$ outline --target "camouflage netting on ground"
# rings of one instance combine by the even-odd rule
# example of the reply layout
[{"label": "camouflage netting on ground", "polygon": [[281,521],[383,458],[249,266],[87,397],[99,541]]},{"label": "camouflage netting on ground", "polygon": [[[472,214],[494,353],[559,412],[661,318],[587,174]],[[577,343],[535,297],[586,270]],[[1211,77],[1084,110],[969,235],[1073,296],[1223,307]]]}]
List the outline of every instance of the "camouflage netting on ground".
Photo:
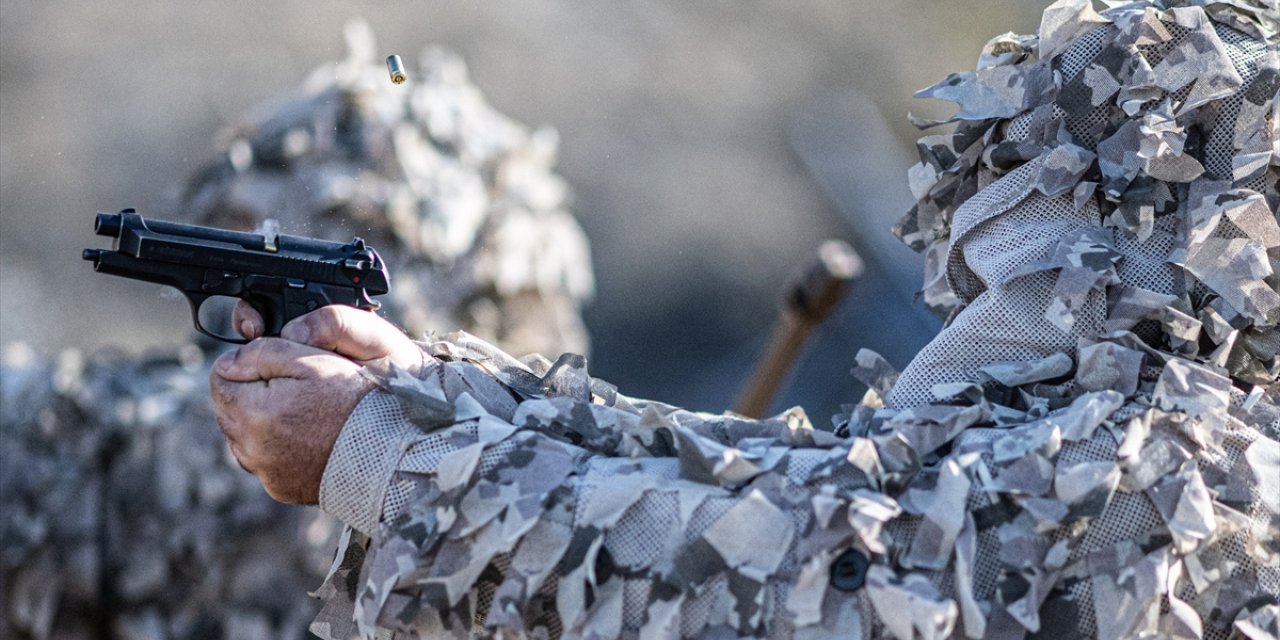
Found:
[{"label": "camouflage netting on ground", "polygon": [[[318,511],[276,504],[231,458],[209,412],[208,355],[195,346],[140,358],[105,352],[86,357],[72,349],[53,360],[19,345],[8,345],[0,362],[0,514],[0,637],[39,639],[121,638],[262,640],[303,637],[317,605],[305,595],[319,585],[332,554],[337,525]],[[393,86],[384,67],[374,63],[372,37],[361,23],[349,27],[350,58],[318,69],[301,93],[233,132],[227,152],[193,181],[185,199],[189,221],[249,230],[264,225],[295,234],[346,240],[358,232],[380,251],[393,273],[388,317],[417,332],[465,325],[516,352],[582,350],[587,346],[578,308],[593,286],[586,242],[567,208],[567,187],[552,171],[557,141],[553,130],[530,131],[490,108],[456,56],[437,49],[427,50],[407,86]]]}]

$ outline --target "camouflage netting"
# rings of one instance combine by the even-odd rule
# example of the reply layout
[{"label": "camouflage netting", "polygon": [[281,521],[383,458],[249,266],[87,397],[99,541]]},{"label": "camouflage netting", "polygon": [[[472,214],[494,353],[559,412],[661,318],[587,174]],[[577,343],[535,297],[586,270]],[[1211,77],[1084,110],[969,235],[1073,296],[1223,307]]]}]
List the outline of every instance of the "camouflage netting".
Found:
[{"label": "camouflage netting", "polygon": [[7,638],[121,639],[213,638],[263,640],[301,636],[315,607],[304,595],[317,584],[335,538],[333,520],[313,510],[277,504],[265,495],[258,481],[238,468],[215,425],[208,401],[208,368],[201,351],[193,346],[177,353],[131,358],[105,352],[85,360],[75,351],[64,352],[56,361],[44,360],[22,345],[8,345],[0,362],[0,481],[0,565],[4,585],[0,635]]},{"label": "camouflage netting", "polygon": [[585,352],[588,338],[578,313],[594,287],[586,239],[567,208],[567,184],[552,172],[558,145],[558,135],[550,128],[531,131],[493,109],[469,79],[461,58],[435,47],[422,52],[420,68],[404,86],[390,83],[367,26],[359,22],[347,26],[349,54],[344,62],[319,68],[298,94],[247,127],[232,130],[225,159],[208,168],[186,193],[184,211],[202,224],[251,229],[267,223],[281,232],[344,241],[360,234],[383,255],[393,276],[391,295],[381,298],[391,315],[414,335],[463,329],[520,353]]},{"label": "camouflage netting", "polygon": [[[101,638],[261,640],[302,637],[318,606],[305,595],[319,585],[337,537],[336,522],[315,510],[276,504],[231,458],[209,412],[208,355],[195,346],[133,358],[107,351],[86,358],[72,349],[51,360],[21,345],[6,346],[0,373],[0,638]],[[269,110],[261,120],[236,131],[227,153],[192,182],[183,211],[190,221],[246,229],[273,225],[286,232],[347,241],[358,232],[390,263],[394,287],[386,315],[419,333],[440,326],[466,326],[517,352],[579,350],[587,346],[577,309],[593,286],[585,239],[565,208],[566,186],[553,172],[555,132],[528,130],[491,109],[454,55],[432,48],[423,55],[423,66],[404,87],[390,84],[385,67],[371,63],[373,47],[367,28],[358,23],[349,29],[350,58],[316,70],[302,95]]]},{"label": "camouflage netting", "polygon": [[986,45],[976,72],[956,74],[916,95],[958,102],[956,131],[919,140],[921,163],[911,169],[911,188],[920,201],[896,230],[907,243],[926,254],[925,302],[950,316],[947,327],[913,360],[887,401],[898,407],[933,401],[933,384],[986,380],[979,370],[988,364],[1074,354],[1082,342],[1148,349],[1159,363],[1174,357],[1200,362],[1244,385],[1270,385],[1280,372],[1280,297],[1275,262],[1280,256],[1280,229],[1274,212],[1280,206],[1276,92],[1280,89],[1276,3],[1234,2],[1120,3],[1101,16],[1082,0],[1056,3],[1046,12],[1039,37],[1002,35]]},{"label": "camouflage netting", "polygon": [[873,390],[828,433],[814,430],[797,410],[764,422],[697,413],[626,397],[586,373],[581,358],[517,360],[465,334],[425,345],[434,359],[420,377],[397,374],[363,400],[340,435],[321,487],[321,507],[350,524],[322,594],[327,604],[312,629],[325,638],[547,637],[1178,638],[1276,638],[1280,633],[1280,302],[1275,269],[1280,259],[1277,8],[1251,0],[1113,2],[1100,14],[1085,0],[1061,0],[1047,10],[1038,36],[1000,36],[986,48],[975,73],[955,75],[923,94],[959,102],[955,133],[926,138],[911,181],[921,203],[902,224],[902,235],[929,255],[928,303],[953,310],[948,326],[900,376],[874,353],[860,352],[855,371]]}]

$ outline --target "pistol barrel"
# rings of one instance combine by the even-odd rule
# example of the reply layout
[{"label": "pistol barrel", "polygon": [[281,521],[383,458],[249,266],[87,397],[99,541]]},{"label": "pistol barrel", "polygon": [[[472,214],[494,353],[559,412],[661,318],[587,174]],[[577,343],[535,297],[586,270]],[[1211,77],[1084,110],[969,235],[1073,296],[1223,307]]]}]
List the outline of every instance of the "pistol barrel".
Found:
[{"label": "pistol barrel", "polygon": [[118,237],[122,228],[122,215],[102,212],[97,214],[94,225],[95,234],[110,237]]}]

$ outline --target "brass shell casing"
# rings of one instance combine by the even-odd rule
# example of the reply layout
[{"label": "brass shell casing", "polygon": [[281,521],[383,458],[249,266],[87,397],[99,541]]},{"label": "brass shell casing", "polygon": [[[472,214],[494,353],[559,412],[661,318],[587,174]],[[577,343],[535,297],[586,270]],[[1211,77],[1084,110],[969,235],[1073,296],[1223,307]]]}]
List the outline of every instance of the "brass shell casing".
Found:
[{"label": "brass shell casing", "polygon": [[400,56],[394,54],[387,57],[386,61],[391,81],[395,84],[402,84],[407,81],[407,76],[404,70],[403,62]]}]

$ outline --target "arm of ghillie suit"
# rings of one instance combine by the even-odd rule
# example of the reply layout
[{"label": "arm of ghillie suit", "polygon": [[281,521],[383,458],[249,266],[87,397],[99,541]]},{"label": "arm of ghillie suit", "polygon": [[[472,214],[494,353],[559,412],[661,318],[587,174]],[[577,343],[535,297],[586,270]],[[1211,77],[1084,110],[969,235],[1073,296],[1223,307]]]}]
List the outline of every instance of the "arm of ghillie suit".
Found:
[{"label": "arm of ghillie suit", "polygon": [[[320,506],[350,524],[320,596],[327,602],[312,631],[325,638],[372,637],[702,637],[724,632],[736,637],[1016,637],[1057,628],[1063,637],[1127,637],[1145,628],[1263,626],[1280,609],[1254,592],[1277,568],[1274,472],[1280,452],[1272,434],[1280,410],[1270,397],[1240,404],[1225,377],[1176,360],[1132,397],[1110,390],[1087,393],[1056,409],[1016,410],[989,402],[977,384],[938,389],[952,401],[902,411],[861,406],[849,417],[849,438],[813,430],[798,411],[759,422],[695,413],[625,397],[585,373],[580,357],[522,363],[467,335],[427,346],[433,358],[420,376],[396,375],[362,401],[340,435],[323,480]],[[883,368],[883,362],[866,355],[859,368]]]},{"label": "arm of ghillie suit", "polygon": [[[339,438],[323,479],[320,506],[351,525],[321,596],[328,602],[314,629],[324,637],[373,636],[375,629],[402,629],[407,637],[468,636],[474,631],[600,637],[699,635],[717,627],[741,636],[771,636],[799,626],[835,632],[839,625],[856,625],[862,603],[832,586],[853,590],[882,577],[866,560],[883,551],[880,526],[900,511],[892,499],[870,487],[866,471],[875,466],[874,451],[850,451],[849,441],[811,428],[798,410],[764,422],[700,414],[623,397],[607,384],[589,378],[578,355],[527,366],[462,333],[427,348],[435,358],[417,378],[399,374],[361,401]],[[848,576],[832,582],[833,562]]]}]

